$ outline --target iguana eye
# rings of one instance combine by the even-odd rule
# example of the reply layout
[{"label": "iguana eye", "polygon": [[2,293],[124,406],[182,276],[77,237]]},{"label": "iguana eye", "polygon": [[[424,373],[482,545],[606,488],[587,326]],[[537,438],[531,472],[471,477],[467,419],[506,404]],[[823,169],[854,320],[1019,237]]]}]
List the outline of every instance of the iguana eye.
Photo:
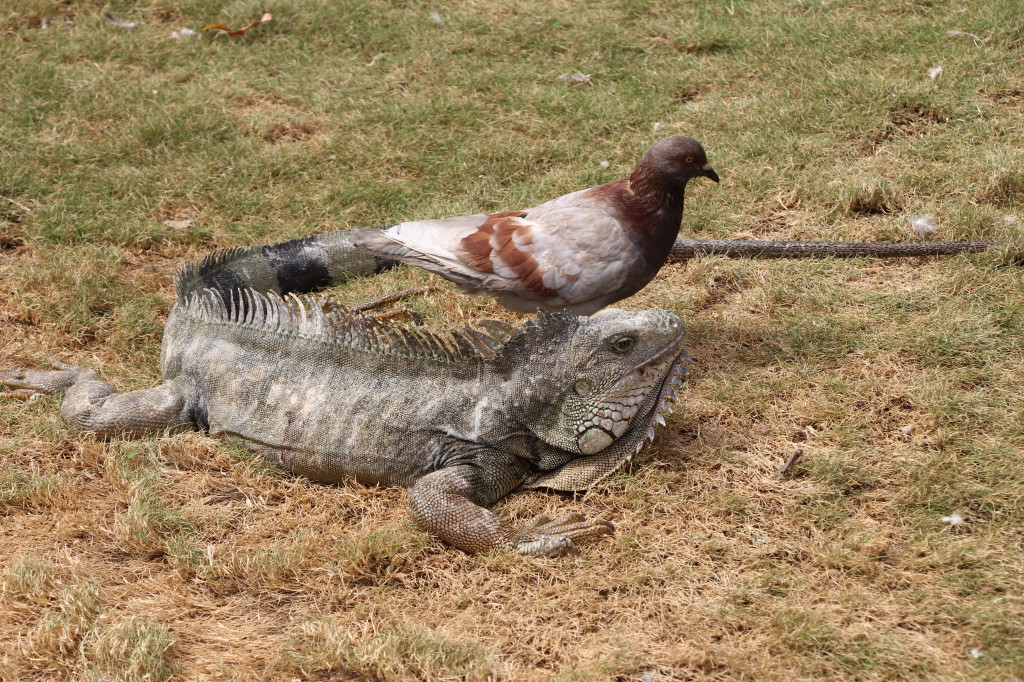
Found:
[{"label": "iguana eye", "polygon": [[627,353],[633,349],[636,343],[636,339],[631,336],[622,336],[612,341],[611,346],[612,350],[618,353]]},{"label": "iguana eye", "polygon": [[694,162],[694,157],[692,156],[688,156],[684,158],[684,163],[689,164]]}]

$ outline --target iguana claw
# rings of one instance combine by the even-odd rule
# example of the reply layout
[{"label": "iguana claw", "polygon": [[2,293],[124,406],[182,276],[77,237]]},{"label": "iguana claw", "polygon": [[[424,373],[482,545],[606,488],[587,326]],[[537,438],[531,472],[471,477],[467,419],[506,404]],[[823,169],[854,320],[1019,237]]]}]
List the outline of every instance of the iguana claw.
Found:
[{"label": "iguana claw", "polygon": [[12,368],[0,371],[0,387],[12,390],[0,391],[0,398],[8,398],[30,400],[43,396],[63,392],[69,388],[81,378],[92,371],[64,363],[54,357],[49,360],[58,370],[41,370]]},{"label": "iguana claw", "polygon": [[580,514],[570,513],[555,521],[540,515],[528,526],[521,531],[514,543],[516,550],[523,554],[552,557],[579,553],[573,539],[581,537],[609,535],[614,533],[614,525],[602,519],[587,518]]}]

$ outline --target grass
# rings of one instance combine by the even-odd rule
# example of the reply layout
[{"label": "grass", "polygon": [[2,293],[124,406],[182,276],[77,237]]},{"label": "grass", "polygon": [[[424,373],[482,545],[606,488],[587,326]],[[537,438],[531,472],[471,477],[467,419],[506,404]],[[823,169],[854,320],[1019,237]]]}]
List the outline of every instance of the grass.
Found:
[{"label": "grass", "polygon": [[[413,528],[402,491],[312,484],[283,474],[238,448],[194,433],[111,443],[71,434],[60,422],[56,399],[0,403],[0,503],[2,568],[0,677],[7,679],[795,679],[1018,679],[1024,676],[1024,497],[1024,280],[1012,249],[992,254],[941,259],[762,262],[706,258],[667,266],[627,307],[672,309],[686,320],[696,364],[680,407],[634,466],[582,498],[529,493],[512,496],[498,511],[519,520],[571,510],[610,519],[620,531],[613,539],[586,544],[580,556],[544,561],[498,553],[467,557]],[[723,183],[695,183],[689,194],[682,234],[709,238],[908,240],[912,217],[936,215],[941,239],[1019,237],[1024,214],[1024,79],[1019,72],[1024,26],[1017,2],[924,0],[745,0],[654,5],[637,1],[421,3],[212,0],[53,3],[28,0],[0,8],[0,364],[41,366],[49,355],[94,367],[124,390],[153,385],[175,268],[215,248],[279,241],[325,230],[522,207],[627,174],[645,146],[665,134],[700,138]],[[411,304],[432,320],[515,319],[484,298],[471,299],[443,290]],[[331,295],[350,303],[436,279],[403,269],[338,288]],[[241,37],[172,38],[182,26],[246,25],[270,10],[275,19]],[[782,482],[772,476],[796,447],[805,452]],[[106,11],[138,27],[122,29],[103,18]]]},{"label": "grass", "polygon": [[279,662],[279,674],[298,673],[308,677],[332,673],[359,679],[374,679],[388,681],[419,679],[487,680],[501,675],[501,669],[488,659],[482,647],[450,640],[442,635],[414,626],[391,626],[377,633],[364,627],[347,630],[325,620],[301,624],[297,633],[284,639]]},{"label": "grass", "polygon": [[[20,616],[27,626],[17,639],[9,639],[7,656],[0,661],[0,672],[11,672],[10,680],[22,675],[121,681],[150,680],[158,682],[168,679],[178,670],[170,651],[174,643],[166,629],[149,621],[131,616],[112,622],[97,582],[93,581],[75,585],[62,583],[56,576],[57,571],[52,564],[22,558],[12,562],[3,574],[0,602]],[[9,657],[11,653],[20,654],[21,664],[12,665]]]}]

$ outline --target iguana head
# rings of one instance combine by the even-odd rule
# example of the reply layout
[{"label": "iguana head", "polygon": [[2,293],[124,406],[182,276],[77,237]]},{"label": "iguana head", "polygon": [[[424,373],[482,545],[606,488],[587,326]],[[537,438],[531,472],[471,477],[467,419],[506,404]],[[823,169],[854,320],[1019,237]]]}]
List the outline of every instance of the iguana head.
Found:
[{"label": "iguana head", "polygon": [[683,363],[690,360],[681,346],[685,335],[681,319],[667,311],[630,312],[608,308],[588,318],[573,318],[560,335],[543,333],[545,323],[538,319],[541,332],[536,336],[531,360],[520,376],[522,403],[531,417],[523,425],[550,448],[539,448],[540,468],[547,471],[532,485],[568,490],[584,489],[616,469],[641,447],[653,424],[667,404],[685,371]]}]

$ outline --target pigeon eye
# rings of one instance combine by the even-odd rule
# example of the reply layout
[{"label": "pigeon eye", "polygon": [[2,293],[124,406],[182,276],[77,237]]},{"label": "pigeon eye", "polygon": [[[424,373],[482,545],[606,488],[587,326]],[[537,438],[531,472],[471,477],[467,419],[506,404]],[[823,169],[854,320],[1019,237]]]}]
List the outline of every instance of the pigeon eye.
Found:
[{"label": "pigeon eye", "polygon": [[636,338],[629,336],[624,336],[618,338],[611,342],[611,346],[612,350],[618,353],[627,353],[633,349],[636,343]]},{"label": "pigeon eye", "polygon": [[685,163],[689,164],[694,162],[694,157],[692,156],[688,156],[684,158],[684,163]]}]

